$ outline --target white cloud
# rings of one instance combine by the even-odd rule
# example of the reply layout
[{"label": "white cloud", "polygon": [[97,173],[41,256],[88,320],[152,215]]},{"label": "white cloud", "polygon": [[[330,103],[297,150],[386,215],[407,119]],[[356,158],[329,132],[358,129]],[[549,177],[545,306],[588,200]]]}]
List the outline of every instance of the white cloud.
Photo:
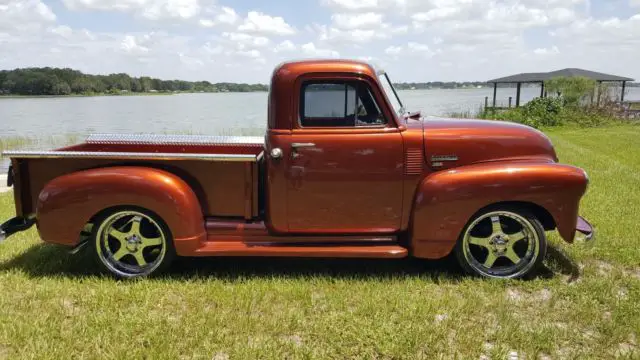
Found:
[{"label": "white cloud", "polygon": [[221,9],[221,13],[216,16],[217,21],[221,23],[230,24],[235,24],[239,18],[237,14],[234,9],[227,7],[222,7]]},{"label": "white cloud", "polygon": [[313,42],[308,42],[310,43],[303,44],[301,48],[304,55],[313,57],[328,58],[326,57],[332,58],[336,58],[340,56],[338,52],[334,50],[317,48]]},{"label": "white cloud", "polygon": [[293,42],[289,40],[285,40],[279,44],[274,48],[274,52],[288,52],[293,51],[297,48],[296,47]]},{"label": "white cloud", "polygon": [[217,46],[212,45],[209,41],[202,46],[202,50],[207,53],[213,55],[222,54],[224,50],[224,47],[220,45],[215,45]]},{"label": "white cloud", "polygon": [[402,48],[401,46],[388,46],[384,51],[386,54],[391,55],[397,55],[401,53],[403,49]]},{"label": "white cloud", "polygon": [[69,27],[68,26],[60,25],[61,26],[57,26],[49,28],[49,32],[60,36],[65,38],[69,38],[73,35],[73,30]]},{"label": "white cloud", "polygon": [[344,10],[352,11],[369,10],[378,8],[380,4],[378,0],[323,0],[322,3],[330,7],[339,9]]},{"label": "white cloud", "polygon": [[439,8],[432,9],[426,12],[422,12],[412,15],[412,20],[419,22],[427,22],[437,20],[443,20],[449,18],[451,18],[460,13],[461,9],[457,7],[445,7]]},{"label": "white cloud", "polygon": [[138,45],[138,40],[132,35],[126,35],[122,41],[120,47],[120,48],[126,52],[131,53],[148,53],[150,49],[146,47],[139,44]]},{"label": "white cloud", "polygon": [[250,11],[242,24],[238,28],[238,30],[242,31],[276,35],[291,35],[296,33],[295,29],[285,22],[283,18],[278,16],[273,17],[256,11]]},{"label": "white cloud", "polygon": [[415,42],[408,42],[407,47],[410,51],[415,52],[430,52],[430,49],[428,45]]},{"label": "white cloud", "polygon": [[206,15],[198,20],[198,24],[202,27],[209,28],[222,24],[223,25],[232,25],[236,23],[239,18],[237,14],[234,9],[227,7],[223,7],[219,8],[215,7],[206,7],[203,12]]},{"label": "white cloud", "polygon": [[533,53],[537,55],[551,55],[560,53],[560,52],[557,46],[553,46],[549,48],[537,48],[533,50]]},{"label": "white cloud", "polygon": [[238,51],[237,54],[248,57],[255,58],[260,58],[261,56],[261,52],[255,49],[251,49],[253,50],[242,51]]},{"label": "white cloud", "polygon": [[336,27],[343,29],[354,29],[369,28],[382,25],[382,16],[383,15],[371,12],[366,13],[358,14],[347,14],[341,13],[332,15],[331,18]]},{"label": "white cloud", "polygon": [[200,19],[199,22],[200,26],[207,28],[215,26],[216,24],[213,20],[209,19]]},{"label": "white cloud", "polygon": [[198,0],[165,0],[161,1],[154,1],[148,4],[142,12],[142,16],[151,20],[156,20],[168,18],[190,19],[199,14],[200,8]]},{"label": "white cloud", "polygon": [[56,16],[47,5],[38,0],[28,0],[24,1],[18,0],[9,0],[8,2],[4,1],[0,3],[0,31],[7,30],[25,30],[39,28],[48,24],[52,23],[56,20]]},{"label": "white cloud", "polygon": [[63,2],[69,9],[76,10],[110,11],[131,12],[150,20],[173,19],[190,19],[195,17],[200,13],[201,8],[198,0],[63,0]]},{"label": "white cloud", "polygon": [[[237,12],[221,0],[62,0],[67,7],[46,6],[48,0],[0,0],[0,67],[53,66],[70,67],[93,73],[126,72],[136,75],[216,81],[268,81],[270,67],[290,57],[346,57],[386,63],[385,67],[397,81],[460,80],[484,80],[512,73],[544,71],[567,67],[578,67],[639,78],[637,60],[640,56],[640,13],[626,5],[640,6],[640,0],[609,3],[609,13],[622,15],[607,18],[600,7],[594,6],[591,13],[587,10],[588,0],[328,0],[291,3],[291,13],[305,10],[314,12],[314,20],[320,23],[304,26],[309,31],[299,32],[282,18],[282,13]],[[79,16],[89,29],[75,27]],[[310,23],[301,14],[300,23]],[[96,19],[95,11],[105,12]],[[319,3],[322,11],[312,8]]]},{"label": "white cloud", "polygon": [[222,33],[223,38],[225,38],[236,44],[237,44],[238,48],[243,49],[246,47],[263,47],[269,44],[270,42],[268,38],[263,36],[256,36],[248,34],[243,33],[227,32]]}]

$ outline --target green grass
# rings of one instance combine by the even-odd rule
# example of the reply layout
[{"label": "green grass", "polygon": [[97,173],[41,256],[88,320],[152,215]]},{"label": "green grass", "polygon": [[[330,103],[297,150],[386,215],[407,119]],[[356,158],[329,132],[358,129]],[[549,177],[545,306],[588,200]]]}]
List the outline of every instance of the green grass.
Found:
[{"label": "green grass", "polygon": [[[521,358],[639,358],[640,312],[640,161],[640,125],[588,129],[555,129],[549,132],[562,161],[583,167],[589,172],[591,184],[580,211],[597,227],[598,239],[594,249],[565,245],[555,234],[551,236],[552,246],[541,276],[529,281],[490,281],[464,276],[451,259],[433,262],[414,260],[334,260],[229,258],[181,259],[164,278],[120,282],[96,273],[94,266],[81,256],[68,255],[64,249],[40,243],[35,229],[16,235],[0,247],[0,358],[21,359],[112,358],[188,359],[305,358],[331,359],[356,358],[452,358],[477,359],[483,356],[504,359],[514,352]],[[11,193],[0,195],[0,220],[14,215]]]},{"label": "green grass", "polygon": [[64,135],[52,135],[38,138],[26,136],[0,136],[0,151],[8,150],[34,148],[33,147],[45,149],[52,149],[50,148],[69,145],[80,142],[85,138],[78,134],[66,134]]}]

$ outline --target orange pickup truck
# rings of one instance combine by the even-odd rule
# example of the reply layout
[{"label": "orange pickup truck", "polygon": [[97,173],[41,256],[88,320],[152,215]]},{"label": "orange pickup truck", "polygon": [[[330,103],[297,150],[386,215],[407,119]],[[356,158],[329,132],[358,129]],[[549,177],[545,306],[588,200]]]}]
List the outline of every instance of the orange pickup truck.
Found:
[{"label": "orange pickup truck", "polygon": [[422,118],[419,113],[407,113],[387,74],[361,62],[339,60],[286,62],[273,71],[268,102],[268,124],[265,137],[236,137],[164,135],[90,135],[84,143],[50,151],[8,151],[3,154],[11,158],[8,182],[14,189],[16,217],[0,225],[0,240],[36,224],[43,241],[86,250],[101,266],[118,277],[130,278],[155,274],[167,268],[176,256],[270,256],[397,258],[409,256],[434,260],[454,253],[463,268],[473,274],[496,278],[519,278],[532,274],[543,260],[547,246],[545,231],[556,229],[565,241],[593,240],[593,227],[578,215],[579,202],[588,185],[588,175],[580,168],[559,163],[551,142],[542,132],[517,124],[493,121]]}]

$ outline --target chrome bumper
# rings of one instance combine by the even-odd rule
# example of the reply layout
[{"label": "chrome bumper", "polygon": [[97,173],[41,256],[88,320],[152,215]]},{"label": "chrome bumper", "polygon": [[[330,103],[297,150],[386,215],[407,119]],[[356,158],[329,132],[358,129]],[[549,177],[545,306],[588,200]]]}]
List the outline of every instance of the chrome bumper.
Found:
[{"label": "chrome bumper", "polygon": [[35,222],[35,218],[29,218],[15,217],[5,222],[0,225],[0,242],[4,241],[7,238],[11,235],[17,232],[23,231],[29,229]]},{"label": "chrome bumper", "polygon": [[574,238],[574,243],[580,243],[584,244],[588,246],[593,246],[595,239],[595,230],[591,224],[584,218],[579,216],[577,219],[576,228],[576,234]]}]

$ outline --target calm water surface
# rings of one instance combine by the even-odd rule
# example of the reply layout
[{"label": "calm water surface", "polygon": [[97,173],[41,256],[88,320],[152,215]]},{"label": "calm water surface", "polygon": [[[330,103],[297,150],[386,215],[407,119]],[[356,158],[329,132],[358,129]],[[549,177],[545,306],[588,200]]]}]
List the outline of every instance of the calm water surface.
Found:
[{"label": "calm water surface", "polygon": [[[99,132],[119,133],[142,132],[174,132],[206,134],[245,134],[247,129],[264,129],[266,125],[267,109],[267,93],[212,93],[208,94],[182,94],[167,96],[127,96],[36,98],[16,98],[0,99],[0,137],[19,136],[46,138],[53,135],[70,134],[84,135]],[[484,96],[492,97],[492,89],[426,90],[400,91],[399,95],[409,111],[421,110],[426,115],[446,115],[452,112],[476,111],[484,102]],[[509,96],[515,97],[515,89],[498,89],[498,103],[506,105]],[[522,101],[527,101],[539,95],[539,90],[535,88],[523,88]],[[628,99],[640,100],[640,88],[631,88]]]}]

